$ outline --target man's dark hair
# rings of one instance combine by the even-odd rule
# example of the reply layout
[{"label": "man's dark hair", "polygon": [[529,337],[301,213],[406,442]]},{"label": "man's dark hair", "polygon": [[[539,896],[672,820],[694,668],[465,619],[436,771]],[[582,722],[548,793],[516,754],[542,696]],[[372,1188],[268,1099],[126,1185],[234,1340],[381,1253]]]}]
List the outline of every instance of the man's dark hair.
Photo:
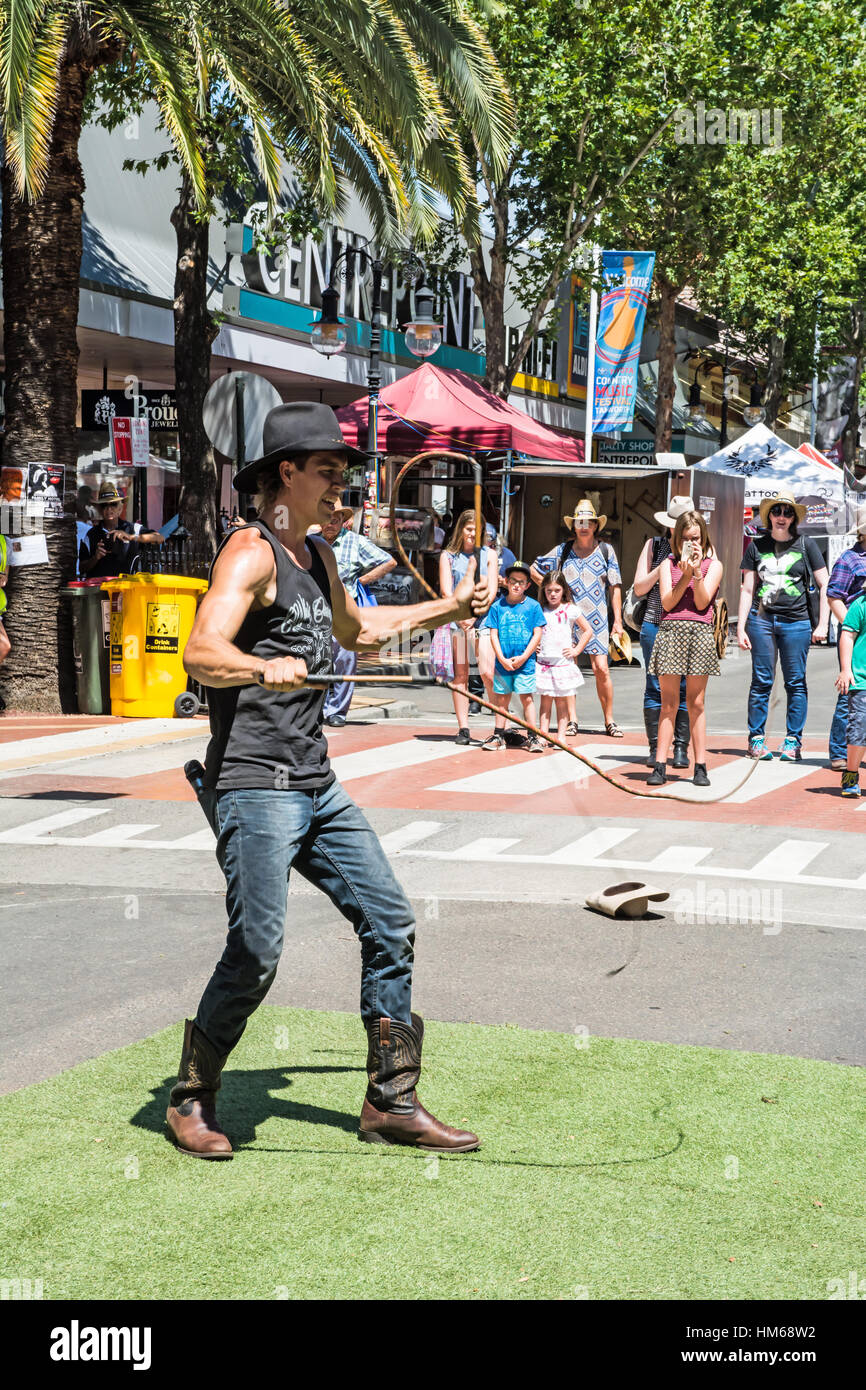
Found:
[{"label": "man's dark hair", "polygon": [[287,454],[275,464],[270,464],[258,473],[256,488],[256,508],[259,513],[269,506],[274,504],[283,486],[279,471],[281,461],[288,461],[294,464],[302,472],[310,455],[310,451],[301,451],[296,453]]}]

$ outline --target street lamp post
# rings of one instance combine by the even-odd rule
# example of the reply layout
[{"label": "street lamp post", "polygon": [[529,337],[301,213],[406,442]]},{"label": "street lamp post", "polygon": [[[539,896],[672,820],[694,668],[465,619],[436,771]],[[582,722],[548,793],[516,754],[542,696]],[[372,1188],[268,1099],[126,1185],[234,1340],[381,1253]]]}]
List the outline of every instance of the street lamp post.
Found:
[{"label": "street lamp post", "polygon": [[[377,506],[379,489],[378,409],[381,382],[381,298],[383,263],[364,247],[347,247],[333,260],[328,286],[322,293],[321,317],[310,325],[312,346],[324,356],[333,356],[345,350],[348,335],[339,314],[339,292],[334,285],[340,263],[346,267],[358,260],[362,276],[369,265],[372,277],[370,343],[367,378],[368,402],[368,427],[367,450],[373,468]],[[415,292],[416,314],[406,328],[406,345],[413,355],[424,358],[432,355],[442,343],[441,326],[434,322],[432,314],[434,295],[425,285]]]}]

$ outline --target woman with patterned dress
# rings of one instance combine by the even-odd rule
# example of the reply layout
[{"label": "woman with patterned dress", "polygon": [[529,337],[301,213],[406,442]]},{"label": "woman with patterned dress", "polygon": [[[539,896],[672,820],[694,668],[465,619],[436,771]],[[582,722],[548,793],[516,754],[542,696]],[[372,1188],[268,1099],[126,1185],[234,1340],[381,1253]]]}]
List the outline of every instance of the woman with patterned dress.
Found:
[{"label": "woman with patterned dress", "polygon": [[612,635],[622,637],[622,578],[612,546],[598,538],[608,518],[598,515],[592,502],[585,499],[578,502],[572,515],[562,518],[573,534],[569,540],[536,559],[531,569],[533,581],[540,585],[545,575],[553,570],[561,570],[569,584],[574,602],[590,625],[593,635],[585,650],[591,662],[607,735],[618,739],[624,735],[613,719],[613,687],[608,664],[609,645],[607,591],[609,587],[613,616]]}]

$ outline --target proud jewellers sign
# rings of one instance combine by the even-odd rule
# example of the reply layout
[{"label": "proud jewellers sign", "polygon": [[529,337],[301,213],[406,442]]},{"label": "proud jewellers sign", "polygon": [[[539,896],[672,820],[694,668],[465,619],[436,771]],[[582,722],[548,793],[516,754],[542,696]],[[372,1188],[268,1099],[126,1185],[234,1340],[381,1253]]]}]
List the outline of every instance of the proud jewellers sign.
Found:
[{"label": "proud jewellers sign", "polygon": [[150,433],[158,432],[177,431],[178,423],[176,394],[174,390],[158,389],[150,392],[113,390],[81,390],[81,426],[82,430],[109,432],[110,420],[116,417],[147,418]]}]

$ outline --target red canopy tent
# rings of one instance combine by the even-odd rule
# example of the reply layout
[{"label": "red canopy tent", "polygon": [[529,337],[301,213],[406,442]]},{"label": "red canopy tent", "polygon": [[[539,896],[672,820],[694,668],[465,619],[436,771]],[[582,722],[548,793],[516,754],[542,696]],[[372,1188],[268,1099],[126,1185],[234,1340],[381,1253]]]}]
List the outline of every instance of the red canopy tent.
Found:
[{"label": "red canopy tent", "polygon": [[[534,458],[573,463],[584,461],[584,443],[542,424],[485,389],[479,382],[460,370],[438,368],[426,362],[381,391],[379,398],[378,447],[381,453],[413,454],[438,448],[479,451],[511,450]],[[367,398],[336,410],[345,442],[362,450],[367,444]]]}]

